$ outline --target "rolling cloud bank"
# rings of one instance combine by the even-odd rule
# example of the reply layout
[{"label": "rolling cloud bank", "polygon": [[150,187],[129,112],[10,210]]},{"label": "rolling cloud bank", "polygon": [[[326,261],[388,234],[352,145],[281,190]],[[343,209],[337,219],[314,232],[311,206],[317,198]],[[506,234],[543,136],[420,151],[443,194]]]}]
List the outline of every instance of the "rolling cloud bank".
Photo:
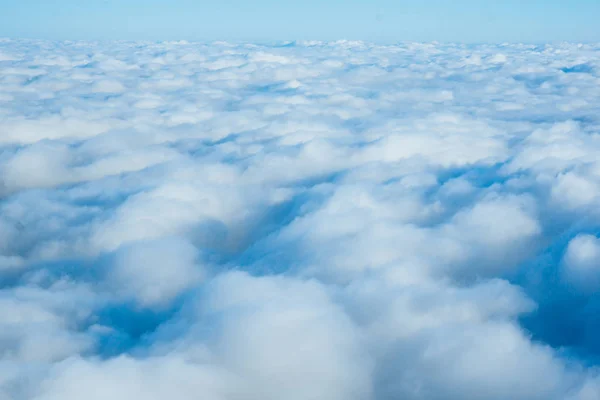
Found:
[{"label": "rolling cloud bank", "polygon": [[0,400],[192,400],[451,400],[488,399],[593,400],[600,396],[600,45],[480,45],[404,44],[381,47],[360,42],[300,42],[269,46],[242,44],[45,42],[1,40],[0,45]]}]

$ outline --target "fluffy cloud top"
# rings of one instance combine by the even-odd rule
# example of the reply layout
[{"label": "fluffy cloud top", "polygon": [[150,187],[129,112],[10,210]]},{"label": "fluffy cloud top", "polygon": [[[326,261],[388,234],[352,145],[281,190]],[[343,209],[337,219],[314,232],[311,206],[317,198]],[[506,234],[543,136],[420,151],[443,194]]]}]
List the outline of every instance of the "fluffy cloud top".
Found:
[{"label": "fluffy cloud top", "polygon": [[150,399],[265,400],[434,400],[497,399],[584,400],[600,398],[600,345],[597,315],[600,305],[600,161],[600,46],[588,45],[490,45],[472,46],[408,43],[384,47],[360,42],[299,42],[268,46],[247,44],[41,42],[4,40],[0,42],[0,400]]}]

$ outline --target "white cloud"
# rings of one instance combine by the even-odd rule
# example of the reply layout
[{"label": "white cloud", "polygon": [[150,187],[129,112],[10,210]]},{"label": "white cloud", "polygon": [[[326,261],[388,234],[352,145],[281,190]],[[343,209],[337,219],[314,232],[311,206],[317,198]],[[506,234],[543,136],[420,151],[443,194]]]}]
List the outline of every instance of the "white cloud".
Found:
[{"label": "white cloud", "polygon": [[563,260],[563,272],[567,281],[575,286],[579,290],[590,293],[596,292],[600,287],[600,239],[594,236],[585,234],[581,234],[569,241]]},{"label": "white cloud", "polygon": [[197,251],[194,246],[184,240],[172,238],[144,242],[139,242],[120,248],[116,253],[113,268],[108,272],[110,280],[116,288],[116,292],[126,296],[133,295],[142,306],[157,307],[164,307],[187,290],[196,286],[201,280],[205,272],[199,263]]},{"label": "white cloud", "polygon": [[314,282],[307,283],[279,278],[252,278],[235,272],[217,280],[209,298],[209,312],[218,312],[221,316],[219,336],[215,345],[217,356],[228,369],[236,372],[246,380],[248,398],[265,399],[277,399],[283,397],[293,399],[314,398],[347,399],[369,398],[371,361],[361,347],[360,333],[340,308],[331,303],[324,289]]},{"label": "white cloud", "polygon": [[270,46],[250,44],[168,42],[160,43],[64,43],[0,40],[0,393],[0,400],[149,399],[333,399],[368,400],[505,399],[584,400],[600,398],[599,343],[594,320],[598,307],[600,163],[598,45],[453,45],[408,43],[384,46],[360,42],[296,42]]},{"label": "white cloud", "polygon": [[100,81],[93,85],[92,91],[96,93],[118,93],[122,92],[126,89],[120,82],[116,81]]}]

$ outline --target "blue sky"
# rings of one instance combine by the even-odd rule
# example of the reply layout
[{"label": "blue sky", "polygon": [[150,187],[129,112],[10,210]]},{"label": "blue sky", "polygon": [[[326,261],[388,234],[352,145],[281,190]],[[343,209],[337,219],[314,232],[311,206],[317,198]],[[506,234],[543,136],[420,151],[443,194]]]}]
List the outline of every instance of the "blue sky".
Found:
[{"label": "blue sky", "polygon": [[316,0],[290,1],[258,0],[254,1],[228,0],[212,1],[168,0],[0,0],[0,36],[63,39],[127,39],[257,40],[261,41],[303,39],[360,39],[386,42],[404,40],[427,40],[473,42],[521,41],[530,42],[557,41],[600,41],[600,30],[596,28],[596,21],[600,15],[600,0],[507,0],[503,1],[475,0],[432,0],[420,1],[364,0]]},{"label": "blue sky", "polygon": [[[600,111],[600,45],[572,43],[537,45],[504,44],[472,45],[399,43],[389,46],[343,42],[281,46],[229,43],[83,42],[0,40],[0,400],[166,400],[235,400],[583,400],[600,399]],[[262,39],[305,38],[528,40],[582,35],[595,11],[546,5],[544,18],[529,18],[541,6],[531,2],[517,13],[508,0],[490,10],[474,2],[458,11],[440,2],[430,9],[330,2],[316,13],[317,3],[201,6],[188,3],[166,9],[158,2],[77,6],[50,0],[35,7],[0,9],[0,27],[11,34],[47,38]]]}]

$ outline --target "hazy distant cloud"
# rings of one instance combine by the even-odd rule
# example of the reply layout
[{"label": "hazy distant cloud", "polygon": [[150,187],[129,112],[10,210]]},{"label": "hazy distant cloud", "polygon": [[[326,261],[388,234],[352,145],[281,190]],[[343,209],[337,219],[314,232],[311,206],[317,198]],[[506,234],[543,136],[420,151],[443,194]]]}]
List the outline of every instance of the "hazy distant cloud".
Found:
[{"label": "hazy distant cloud", "polygon": [[0,400],[151,399],[263,399],[392,400],[493,399],[588,400],[600,397],[599,346],[596,317],[600,304],[600,214],[597,206],[600,198],[599,47],[592,45],[489,45],[473,46],[409,43],[384,47],[362,42],[294,42],[271,46],[221,43],[64,43],[2,40],[0,48]]}]

